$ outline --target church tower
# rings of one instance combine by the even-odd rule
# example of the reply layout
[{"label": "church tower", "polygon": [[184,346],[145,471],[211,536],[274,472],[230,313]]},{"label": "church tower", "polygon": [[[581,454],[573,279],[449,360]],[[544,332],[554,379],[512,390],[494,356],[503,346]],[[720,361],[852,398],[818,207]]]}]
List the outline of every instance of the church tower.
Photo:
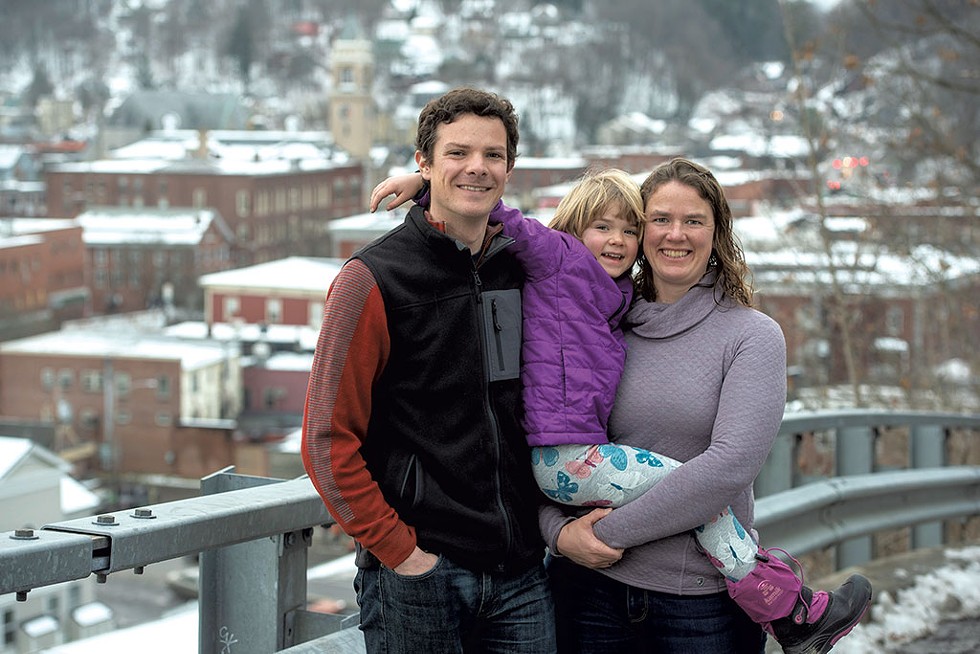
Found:
[{"label": "church tower", "polygon": [[336,144],[358,159],[366,159],[374,140],[375,122],[374,102],[371,94],[374,63],[371,42],[364,39],[340,37],[333,43],[330,62],[332,89],[329,106],[329,128]]}]

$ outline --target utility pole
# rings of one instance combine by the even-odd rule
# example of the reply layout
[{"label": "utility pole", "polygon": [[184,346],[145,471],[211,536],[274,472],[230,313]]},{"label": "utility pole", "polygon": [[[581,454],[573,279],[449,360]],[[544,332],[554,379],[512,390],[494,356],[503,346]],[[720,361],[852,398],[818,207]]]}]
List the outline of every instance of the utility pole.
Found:
[{"label": "utility pole", "polygon": [[103,472],[108,472],[114,484],[116,477],[116,449],[114,429],[115,419],[115,399],[114,394],[115,390],[113,361],[109,358],[105,358],[103,364],[103,376],[102,383],[103,393],[102,442],[100,446],[100,461]]}]

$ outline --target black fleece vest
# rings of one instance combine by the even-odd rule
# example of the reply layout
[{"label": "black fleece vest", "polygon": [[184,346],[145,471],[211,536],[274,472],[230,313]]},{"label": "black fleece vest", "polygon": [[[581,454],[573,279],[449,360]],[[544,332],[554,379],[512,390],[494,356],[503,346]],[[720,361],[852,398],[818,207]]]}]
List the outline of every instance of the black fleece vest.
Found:
[{"label": "black fleece vest", "polygon": [[368,434],[362,450],[371,472],[389,502],[405,522],[416,529],[419,546],[476,570],[518,570],[540,561],[543,551],[537,520],[539,493],[531,475],[529,452],[522,429],[519,369],[521,333],[520,291],[524,273],[504,248],[510,240],[498,235],[478,262],[457,242],[429,225],[420,207],[414,207],[404,223],[354,255],[371,269],[383,297],[391,345],[390,358],[374,388]]}]

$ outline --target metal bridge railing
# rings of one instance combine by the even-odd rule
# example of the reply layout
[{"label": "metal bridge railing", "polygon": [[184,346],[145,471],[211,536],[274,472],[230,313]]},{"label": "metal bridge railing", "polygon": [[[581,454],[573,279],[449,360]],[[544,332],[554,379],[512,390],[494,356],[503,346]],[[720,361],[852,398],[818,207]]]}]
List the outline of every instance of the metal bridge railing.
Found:
[{"label": "metal bridge railing", "polygon": [[[34,588],[96,575],[103,582],[108,574],[200,553],[200,587],[199,652],[209,654],[223,651],[222,633],[235,633],[237,652],[348,652],[357,647],[357,631],[345,628],[355,619],[306,611],[307,554],[313,527],[333,522],[308,479],[280,480],[244,476],[225,470],[203,479],[200,497],[26,529],[0,534],[0,594],[16,593],[21,600]],[[836,544],[838,568],[871,560],[871,534],[883,529],[914,525],[913,547],[942,544],[944,519],[980,515],[980,465],[946,465],[951,435],[973,440],[980,436],[980,415],[849,411],[788,416],[757,485],[757,525],[764,539],[797,554]],[[822,478],[796,466],[803,435],[817,433],[835,444],[835,473]],[[875,440],[885,428],[908,430],[908,469],[883,469],[875,455]]]}]

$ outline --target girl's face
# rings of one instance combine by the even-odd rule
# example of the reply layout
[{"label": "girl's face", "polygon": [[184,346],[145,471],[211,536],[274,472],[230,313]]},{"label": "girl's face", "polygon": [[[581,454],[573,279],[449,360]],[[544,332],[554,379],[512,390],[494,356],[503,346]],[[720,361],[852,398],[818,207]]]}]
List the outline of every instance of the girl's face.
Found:
[{"label": "girl's face", "polygon": [[610,205],[602,215],[591,222],[581,235],[581,239],[603,268],[613,278],[617,278],[631,269],[637,257],[639,245],[639,230],[638,226],[626,220],[620,207]]},{"label": "girl's face", "polygon": [[669,303],[677,301],[705,274],[712,249],[714,230],[714,218],[712,208],[695,189],[679,182],[671,181],[660,187],[648,198],[645,209],[646,222],[643,239],[643,252],[652,269],[654,286],[658,302]]}]

